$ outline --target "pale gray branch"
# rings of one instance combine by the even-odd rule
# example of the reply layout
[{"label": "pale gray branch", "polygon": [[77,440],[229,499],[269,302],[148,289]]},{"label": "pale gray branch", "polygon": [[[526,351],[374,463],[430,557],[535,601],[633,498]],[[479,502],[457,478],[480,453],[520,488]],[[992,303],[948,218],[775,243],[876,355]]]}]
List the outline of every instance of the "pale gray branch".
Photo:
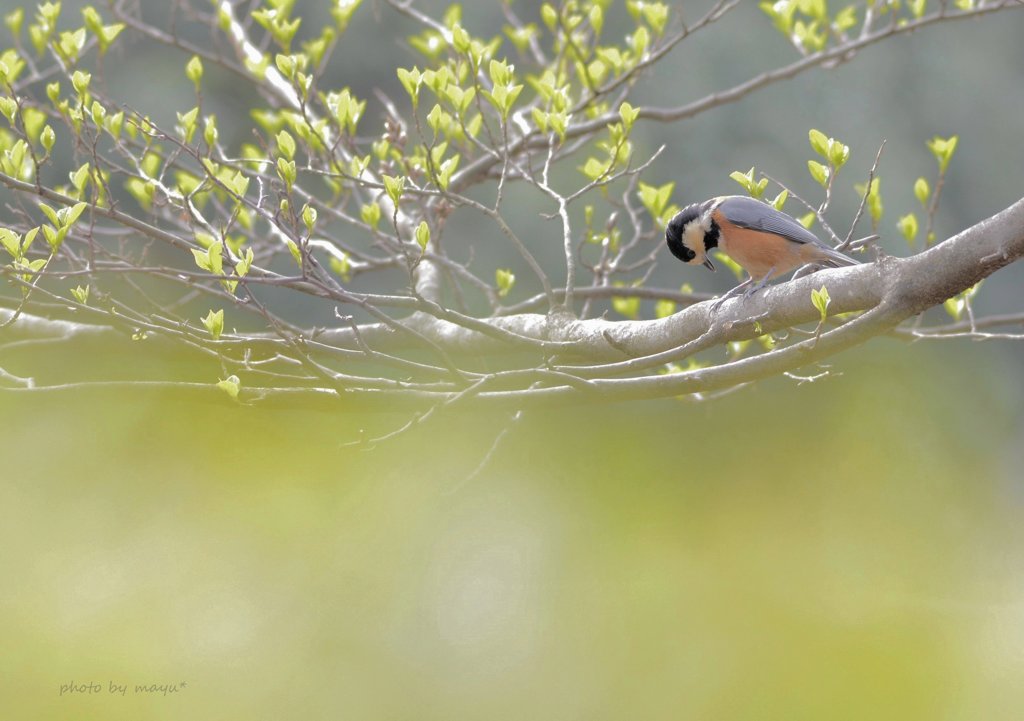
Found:
[{"label": "pale gray branch", "polygon": [[[488,389],[489,382],[508,384],[509,375],[474,381],[473,392],[463,405],[492,405],[514,408],[563,403],[663,397],[714,391],[791,371],[890,331],[904,321],[975,285],[978,281],[1024,255],[1024,199],[920,254],[905,258],[885,257],[874,263],[823,271],[766,289],[749,299],[733,298],[712,313],[710,302],[699,303],[665,319],[636,321],[580,320],[567,315],[523,314],[486,320],[500,335],[488,334],[423,313],[415,313],[402,322],[453,356],[515,350],[517,336],[559,348],[559,357],[582,369],[610,362],[627,362],[607,369],[618,373],[632,370],[629,361],[669,353],[712,333],[717,343],[748,338],[763,332],[816,321],[819,312],[811,305],[811,290],[825,285],[831,297],[830,313],[867,312],[818,336],[764,354],[686,372],[618,378],[587,375],[589,379],[560,380],[559,374],[537,371],[547,384],[539,387],[534,376],[523,372],[524,383],[521,387]],[[423,407],[447,402],[465,391],[409,389],[305,389],[314,402],[337,403],[339,396],[346,400],[339,407],[374,405]],[[73,323],[49,321],[29,315],[19,319],[13,332],[52,336],[88,332]],[[302,393],[293,389],[243,389],[242,399],[253,402],[302,398]],[[317,333],[317,342],[340,346],[353,342],[353,328],[338,328]],[[11,313],[0,309],[0,320]]]}]

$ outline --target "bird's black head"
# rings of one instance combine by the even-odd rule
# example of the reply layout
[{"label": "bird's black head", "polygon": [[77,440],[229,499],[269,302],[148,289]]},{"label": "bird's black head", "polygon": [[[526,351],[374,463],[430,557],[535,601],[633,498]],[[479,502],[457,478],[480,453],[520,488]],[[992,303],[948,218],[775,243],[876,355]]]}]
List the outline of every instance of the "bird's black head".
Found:
[{"label": "bird's black head", "polygon": [[720,229],[710,213],[718,201],[714,199],[702,203],[692,204],[677,213],[668,223],[666,229],[666,242],[673,255],[687,264],[702,264],[710,270],[716,269],[707,252],[718,245]]},{"label": "bird's black head", "polygon": [[701,209],[699,204],[693,204],[678,212],[668,223],[666,229],[666,242],[669,249],[674,256],[685,263],[693,262],[697,254],[694,249],[688,246],[684,239],[684,235],[687,227],[694,223],[700,224]]}]

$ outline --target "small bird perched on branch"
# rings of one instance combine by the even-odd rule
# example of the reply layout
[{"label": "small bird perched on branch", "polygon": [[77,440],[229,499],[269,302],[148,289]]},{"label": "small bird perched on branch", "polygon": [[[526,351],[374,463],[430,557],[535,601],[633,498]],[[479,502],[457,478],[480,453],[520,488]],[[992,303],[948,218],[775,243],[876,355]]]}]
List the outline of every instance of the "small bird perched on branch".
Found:
[{"label": "small bird perched on branch", "polygon": [[749,278],[720,299],[717,304],[745,289],[744,297],[751,295],[772,279],[807,264],[814,264],[835,267],[857,265],[857,261],[823,243],[795,219],[764,202],[746,196],[723,196],[687,206],[671,219],[666,228],[666,243],[674,256],[688,264],[702,264],[714,272],[715,267],[708,255],[711,249],[717,247],[749,273]]}]

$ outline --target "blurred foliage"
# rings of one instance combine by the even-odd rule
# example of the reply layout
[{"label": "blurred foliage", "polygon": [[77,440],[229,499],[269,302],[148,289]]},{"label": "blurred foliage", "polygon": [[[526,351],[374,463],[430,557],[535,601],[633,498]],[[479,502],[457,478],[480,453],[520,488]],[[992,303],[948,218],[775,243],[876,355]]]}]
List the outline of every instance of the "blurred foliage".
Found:
[{"label": "blurred foliage", "polygon": [[[950,365],[919,345],[896,353],[856,351],[847,374],[803,387],[781,379],[702,407],[678,402],[523,414],[477,477],[467,479],[508,420],[505,416],[451,414],[370,450],[343,444],[405,423],[406,417],[264,411],[221,403],[197,405],[168,392],[142,403],[132,391],[65,397],[21,397],[0,407],[8,454],[0,492],[2,569],[0,692],[10,718],[56,719],[313,718],[864,719],[1013,719],[1024,700],[1022,546],[1019,424],[1024,385],[1008,384],[997,353],[971,348]],[[168,697],[135,695],[134,684],[188,684]],[[100,695],[59,695],[60,683],[101,683]],[[109,681],[133,685],[125,697],[109,696]]]}]

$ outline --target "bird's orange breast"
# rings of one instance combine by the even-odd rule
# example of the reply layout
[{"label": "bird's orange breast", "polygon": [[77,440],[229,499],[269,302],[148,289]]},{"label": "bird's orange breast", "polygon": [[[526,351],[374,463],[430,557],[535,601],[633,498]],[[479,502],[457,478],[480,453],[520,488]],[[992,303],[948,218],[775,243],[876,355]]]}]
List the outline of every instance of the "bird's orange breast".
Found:
[{"label": "bird's orange breast", "polygon": [[725,221],[718,221],[721,233],[720,240],[720,248],[748,272],[753,279],[758,280],[770,275],[771,279],[795,269],[810,261],[804,259],[802,251],[806,245],[795,242],[774,234],[740,227]]}]

